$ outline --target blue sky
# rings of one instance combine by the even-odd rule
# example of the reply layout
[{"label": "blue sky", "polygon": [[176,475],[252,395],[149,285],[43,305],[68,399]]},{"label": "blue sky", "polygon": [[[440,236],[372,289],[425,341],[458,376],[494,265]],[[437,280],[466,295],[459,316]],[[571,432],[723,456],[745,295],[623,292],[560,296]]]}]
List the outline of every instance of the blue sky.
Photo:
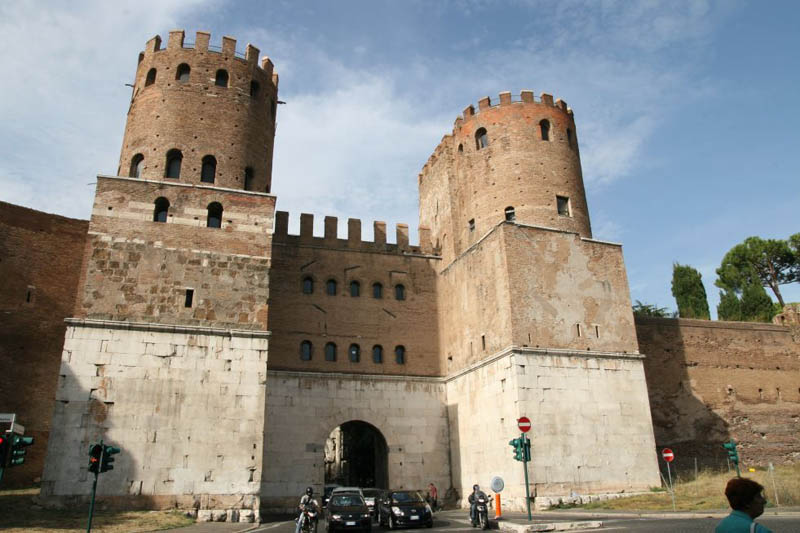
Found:
[{"label": "blue sky", "polygon": [[[700,269],[713,311],[718,300],[714,271],[727,250],[750,235],[781,239],[800,230],[800,99],[800,2],[688,1],[427,1],[229,2],[142,0],[135,2],[5,2],[0,5],[0,31],[6,48],[0,62],[5,78],[0,86],[0,200],[79,218],[89,218],[95,175],[116,172],[127,106],[138,53],[150,37],[177,28],[211,31],[214,45],[226,34],[237,38],[239,51],[249,42],[271,57],[280,76],[280,98],[288,103],[279,108],[273,186],[279,209],[289,211],[294,231],[302,211],[316,214],[320,234],[323,215],[338,215],[342,235],[349,217],[362,218],[366,238],[371,238],[371,220],[408,223],[417,236],[417,173],[461,110],[483,96],[529,89],[565,99],[575,112],[594,237],[623,243],[632,299],[675,309],[670,287],[673,261]],[[786,301],[800,301],[800,283],[782,288]]]}]

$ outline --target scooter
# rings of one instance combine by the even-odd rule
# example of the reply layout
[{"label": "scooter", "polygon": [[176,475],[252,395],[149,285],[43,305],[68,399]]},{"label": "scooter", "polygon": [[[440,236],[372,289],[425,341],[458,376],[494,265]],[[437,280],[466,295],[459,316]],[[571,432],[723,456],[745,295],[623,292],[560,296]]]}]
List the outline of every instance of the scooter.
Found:
[{"label": "scooter", "polygon": [[482,494],[477,497],[475,508],[475,515],[472,519],[472,527],[476,527],[480,526],[481,529],[485,530],[489,529],[488,508],[488,504],[487,497]]},{"label": "scooter", "polygon": [[310,504],[306,504],[303,509],[302,515],[300,519],[303,520],[301,529],[302,533],[316,533],[317,529],[317,510],[315,506]]}]

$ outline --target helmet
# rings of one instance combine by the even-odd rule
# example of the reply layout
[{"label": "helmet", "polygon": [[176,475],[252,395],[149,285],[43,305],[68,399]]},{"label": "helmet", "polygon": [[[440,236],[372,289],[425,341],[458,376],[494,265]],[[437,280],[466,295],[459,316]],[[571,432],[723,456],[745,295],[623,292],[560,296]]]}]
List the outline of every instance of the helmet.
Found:
[{"label": "helmet", "polygon": [[308,496],[312,496],[313,494],[313,488],[310,486],[306,488],[306,491],[305,491]]},{"label": "helmet", "polygon": [[480,489],[478,484],[474,484],[476,485],[473,485],[473,491],[477,492],[477,491],[481,490]]}]

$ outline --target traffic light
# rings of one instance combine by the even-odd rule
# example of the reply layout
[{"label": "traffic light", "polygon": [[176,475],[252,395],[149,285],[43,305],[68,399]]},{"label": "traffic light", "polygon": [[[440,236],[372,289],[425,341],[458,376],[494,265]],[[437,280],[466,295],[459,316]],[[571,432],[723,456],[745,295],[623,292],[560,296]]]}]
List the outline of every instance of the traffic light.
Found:
[{"label": "traffic light", "polygon": [[0,480],[2,480],[4,470],[6,466],[7,459],[9,446],[9,440],[7,435],[0,433]]},{"label": "traffic light", "polygon": [[105,445],[103,452],[101,462],[100,472],[106,472],[113,469],[114,458],[113,455],[120,453],[120,449],[109,445]]},{"label": "traffic light", "polygon": [[739,459],[736,442],[732,438],[729,442],[723,443],[723,446],[727,451],[729,459],[734,463],[737,464],[739,463]]},{"label": "traffic light", "polygon": [[99,444],[94,444],[89,446],[89,472],[97,474],[100,472],[100,465],[103,453],[103,446]]},{"label": "traffic light", "polygon": [[514,459],[518,461],[524,461],[525,454],[523,442],[522,438],[516,438],[509,441],[509,445],[514,448]]},{"label": "traffic light", "polygon": [[18,466],[24,464],[27,452],[26,448],[34,443],[34,438],[21,436],[22,435],[13,434],[10,438],[11,450],[10,459],[8,462],[9,466]]},{"label": "traffic light", "polygon": [[525,438],[524,447],[523,445],[524,453],[524,460],[529,462],[531,459],[531,448],[530,439]]}]

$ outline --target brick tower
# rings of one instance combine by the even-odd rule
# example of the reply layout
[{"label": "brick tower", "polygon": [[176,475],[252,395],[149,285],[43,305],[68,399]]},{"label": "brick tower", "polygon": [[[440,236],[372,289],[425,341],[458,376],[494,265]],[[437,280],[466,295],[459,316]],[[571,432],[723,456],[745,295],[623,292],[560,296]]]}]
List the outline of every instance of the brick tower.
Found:
[{"label": "brick tower", "polygon": [[103,474],[99,497],[147,507],[183,507],[236,515],[236,519],[251,520],[258,514],[264,431],[269,269],[275,198],[269,194],[278,79],[268,58],[257,63],[258,50],[248,44],[245,57],[237,55],[234,40],[225,36],[221,50],[209,47],[209,33],[198,32],[193,49],[184,42],[184,31],[173,31],[165,51],[155,36],[140,57],[120,161],[120,176],[98,176],[74,317],[68,322],[42,494],[46,498],[85,497],[91,482],[85,450],[99,439],[121,448],[113,473]]},{"label": "brick tower", "polygon": [[430,227],[432,241],[442,248],[442,260],[438,265],[439,350],[447,380],[453,485],[462,493],[489,471],[504,475],[512,506],[523,507],[525,491],[520,465],[514,461],[505,442],[516,434],[516,420],[523,415],[533,420],[533,491],[540,498],[568,493],[645,489],[659,482],[642,360],[637,343],[621,245],[593,240],[583,183],[574,117],[566,103],[545,93],[536,99],[531,91],[524,91],[517,97],[501,92],[499,104],[493,106],[488,96],[480,100],[478,111],[469,105],[425,165],[419,177],[420,225]]}]

